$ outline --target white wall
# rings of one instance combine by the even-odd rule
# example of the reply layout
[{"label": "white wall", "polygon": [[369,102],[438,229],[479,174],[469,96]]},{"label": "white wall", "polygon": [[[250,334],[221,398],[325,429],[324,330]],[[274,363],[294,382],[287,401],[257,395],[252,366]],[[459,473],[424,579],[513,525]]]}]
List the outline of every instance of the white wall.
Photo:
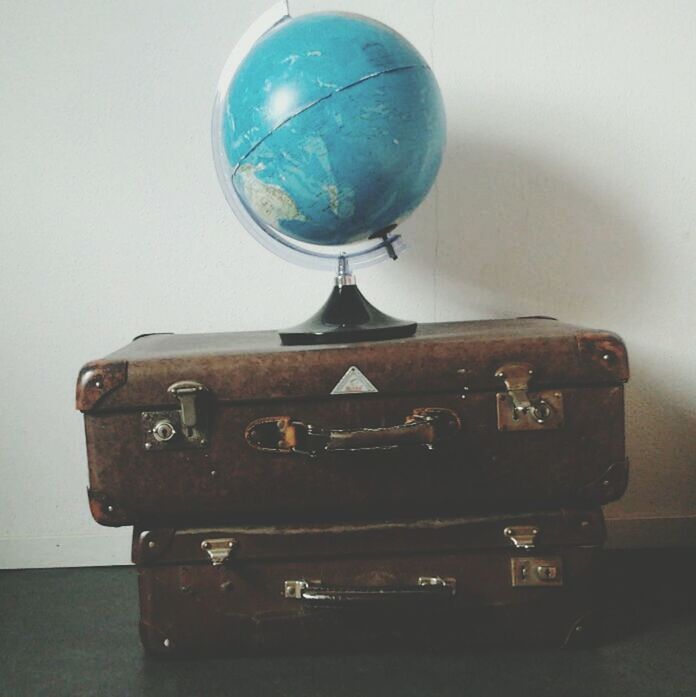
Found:
[{"label": "white wall", "polygon": [[[422,0],[326,2],[290,0],[293,12],[339,7],[376,16],[407,35],[431,61],[445,95],[449,124],[448,152],[435,192],[402,229],[411,246],[399,261],[360,273],[361,287],[376,304],[393,314],[425,321],[543,314],[618,331],[628,343],[633,375],[628,391],[628,446],[634,467],[627,497],[610,508],[620,544],[690,542],[696,513],[695,463],[696,337],[694,329],[696,189],[696,4],[690,2],[618,1]],[[218,72],[243,29],[273,1],[14,1],[0,4],[0,185],[1,397],[0,565],[5,567],[122,563],[128,560],[129,531],[100,528],[88,517],[86,465],[80,415],[73,410],[74,381],[81,364],[128,342],[135,334],[157,331],[193,332],[278,327],[300,321],[324,300],[331,278],[278,261],[245,234],[227,208],[214,175],[209,146],[209,115]]]}]

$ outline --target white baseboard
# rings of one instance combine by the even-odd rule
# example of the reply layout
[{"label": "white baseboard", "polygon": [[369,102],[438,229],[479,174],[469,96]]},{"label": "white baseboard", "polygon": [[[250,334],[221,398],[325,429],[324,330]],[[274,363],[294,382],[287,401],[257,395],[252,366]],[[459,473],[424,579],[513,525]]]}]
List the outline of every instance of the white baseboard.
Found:
[{"label": "white baseboard", "polygon": [[[26,538],[0,538],[0,569],[43,568],[124,565],[130,564],[131,529],[127,527],[117,529],[105,528],[93,534]],[[679,516],[645,516],[610,518],[606,520],[608,535],[607,547],[613,549],[661,548],[696,547],[696,515]]]}]

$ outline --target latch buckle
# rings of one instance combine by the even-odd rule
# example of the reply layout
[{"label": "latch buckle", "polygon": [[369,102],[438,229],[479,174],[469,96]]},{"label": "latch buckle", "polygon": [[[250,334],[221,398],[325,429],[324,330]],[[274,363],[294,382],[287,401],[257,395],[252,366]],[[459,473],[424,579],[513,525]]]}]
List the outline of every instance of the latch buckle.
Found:
[{"label": "latch buckle", "polygon": [[531,525],[521,525],[519,526],[508,526],[503,531],[504,535],[509,538],[515,547],[519,549],[529,549],[534,548],[537,536],[540,531],[538,527]]},{"label": "latch buckle", "polygon": [[178,399],[180,403],[180,414],[182,430],[186,438],[190,440],[201,438],[200,428],[196,428],[199,424],[199,415],[196,408],[196,402],[200,394],[207,391],[207,388],[200,383],[193,381],[179,381],[169,386],[167,391]]},{"label": "latch buckle", "polygon": [[208,554],[213,566],[217,566],[221,565],[227,561],[232,551],[238,542],[233,538],[224,538],[220,539],[211,539],[203,540],[200,547]]},{"label": "latch buckle", "polygon": [[187,380],[175,382],[167,388],[168,393],[176,397],[180,405],[178,410],[171,410],[142,412],[141,417],[144,439],[144,447],[148,450],[155,450],[205,447],[208,443],[208,438],[205,420],[205,411],[202,398],[210,391],[199,382]]},{"label": "latch buckle", "polygon": [[533,398],[529,392],[529,383],[535,373],[530,363],[510,363],[503,365],[496,370],[495,377],[503,379],[508,392],[501,392],[497,394],[498,429],[502,431],[550,430],[560,428],[563,424],[563,396],[561,392],[550,390],[538,392]]}]

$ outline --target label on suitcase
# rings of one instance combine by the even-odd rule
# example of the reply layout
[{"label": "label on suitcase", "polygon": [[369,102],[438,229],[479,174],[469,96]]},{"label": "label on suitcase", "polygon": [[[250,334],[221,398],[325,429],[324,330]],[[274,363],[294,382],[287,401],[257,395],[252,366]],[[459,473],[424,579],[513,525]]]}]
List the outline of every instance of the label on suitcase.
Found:
[{"label": "label on suitcase", "polygon": [[450,648],[459,645],[563,645],[588,638],[604,525],[600,509],[543,512],[521,515],[354,524],[170,530],[135,530],[132,555],[139,572],[142,642],[149,651],[162,654],[284,652],[312,652],[407,646]]},{"label": "label on suitcase", "polygon": [[624,451],[623,384],[629,376],[624,344],[612,333],[592,331],[541,318],[524,319],[421,325],[416,335],[407,339],[313,347],[281,346],[276,332],[144,336],[103,360],[85,365],[78,380],[77,405],[85,414],[92,514],[102,524],[192,525],[257,520],[293,521],[424,515],[456,515],[479,511],[598,505],[620,497],[626,486],[628,467]]}]

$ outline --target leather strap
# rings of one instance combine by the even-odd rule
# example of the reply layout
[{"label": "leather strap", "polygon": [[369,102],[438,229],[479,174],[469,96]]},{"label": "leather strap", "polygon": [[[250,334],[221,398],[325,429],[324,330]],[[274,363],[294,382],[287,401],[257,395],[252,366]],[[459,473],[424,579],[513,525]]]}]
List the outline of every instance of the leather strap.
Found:
[{"label": "leather strap", "polygon": [[438,442],[454,436],[460,429],[461,424],[458,415],[447,408],[415,408],[402,424],[379,428],[364,428],[353,430],[325,429],[295,420],[288,416],[266,417],[250,422],[245,431],[246,442],[253,448],[264,451],[294,453],[310,456],[333,452],[358,452],[368,450],[388,450],[403,447],[421,446],[432,449]]}]

